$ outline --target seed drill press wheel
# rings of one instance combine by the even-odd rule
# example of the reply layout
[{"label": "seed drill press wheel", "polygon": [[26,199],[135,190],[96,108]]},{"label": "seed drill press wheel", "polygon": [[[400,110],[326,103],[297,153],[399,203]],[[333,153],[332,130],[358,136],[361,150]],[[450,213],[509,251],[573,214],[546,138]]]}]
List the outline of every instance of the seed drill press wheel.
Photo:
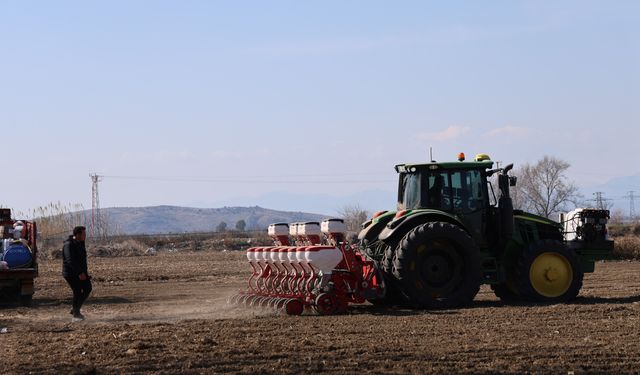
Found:
[{"label": "seed drill press wheel", "polygon": [[317,296],[315,301],[314,308],[320,315],[330,315],[342,313],[346,312],[347,308],[346,303],[342,302],[335,294],[331,293],[322,293]]}]

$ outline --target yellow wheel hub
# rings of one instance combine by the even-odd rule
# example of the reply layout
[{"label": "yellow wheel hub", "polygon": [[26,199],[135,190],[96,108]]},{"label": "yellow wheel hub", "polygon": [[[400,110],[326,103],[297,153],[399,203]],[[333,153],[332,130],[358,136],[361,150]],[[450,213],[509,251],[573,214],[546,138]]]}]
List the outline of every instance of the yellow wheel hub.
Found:
[{"label": "yellow wheel hub", "polygon": [[537,256],[531,265],[529,275],[531,284],[537,293],[545,297],[553,298],[562,296],[570,287],[573,280],[573,271],[570,263],[563,255],[553,252],[546,252]]}]

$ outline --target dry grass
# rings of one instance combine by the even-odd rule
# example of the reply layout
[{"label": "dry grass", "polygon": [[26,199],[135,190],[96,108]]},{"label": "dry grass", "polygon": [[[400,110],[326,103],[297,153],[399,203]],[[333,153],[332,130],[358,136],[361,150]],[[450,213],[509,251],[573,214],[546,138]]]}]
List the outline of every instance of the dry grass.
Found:
[{"label": "dry grass", "polygon": [[613,257],[620,259],[632,259],[636,260],[640,259],[640,236],[635,234],[631,234],[627,235],[614,238],[615,246],[613,253]]},{"label": "dry grass", "polygon": [[139,241],[133,240],[124,240],[126,241],[102,245],[88,246],[88,252],[90,256],[100,257],[123,256],[138,256],[154,254],[156,252],[147,252],[149,248]]},{"label": "dry grass", "polygon": [[[155,255],[155,251],[150,251],[148,246],[136,240],[129,239],[123,241],[104,244],[88,245],[87,250],[88,255],[92,257],[111,257],[118,256],[122,257],[131,256]],[[61,259],[62,255],[62,249],[54,249],[47,254],[47,258]]]},{"label": "dry grass", "polygon": [[64,204],[58,202],[53,203],[30,210],[26,212],[14,212],[13,216],[18,219],[25,218],[36,220],[38,228],[39,237],[49,237],[71,232],[72,228],[78,225],[85,225],[88,221],[84,207],[80,204]]},{"label": "dry grass", "polygon": [[615,224],[613,225],[609,225],[609,232],[612,237],[620,237],[624,236],[633,235],[640,236],[640,224]]}]

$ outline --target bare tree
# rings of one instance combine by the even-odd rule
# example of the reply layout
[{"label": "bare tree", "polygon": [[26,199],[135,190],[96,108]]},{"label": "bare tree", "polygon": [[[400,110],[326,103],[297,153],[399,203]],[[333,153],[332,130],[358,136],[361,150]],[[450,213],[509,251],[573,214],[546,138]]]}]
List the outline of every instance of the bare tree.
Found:
[{"label": "bare tree", "polygon": [[348,232],[358,232],[361,228],[361,224],[367,220],[369,216],[369,212],[362,208],[357,204],[352,205],[347,205],[342,208],[338,211],[339,216],[344,219],[346,227]]},{"label": "bare tree", "polygon": [[612,224],[620,225],[624,223],[625,219],[625,213],[623,209],[619,208],[617,208],[611,213],[611,217],[610,222]]},{"label": "bare tree", "polygon": [[529,211],[548,218],[562,211],[566,211],[578,205],[581,199],[578,189],[574,182],[568,180],[566,172],[570,166],[569,162],[550,156],[546,156],[533,165],[525,164],[514,173],[518,178],[518,183],[513,192],[514,208]]}]

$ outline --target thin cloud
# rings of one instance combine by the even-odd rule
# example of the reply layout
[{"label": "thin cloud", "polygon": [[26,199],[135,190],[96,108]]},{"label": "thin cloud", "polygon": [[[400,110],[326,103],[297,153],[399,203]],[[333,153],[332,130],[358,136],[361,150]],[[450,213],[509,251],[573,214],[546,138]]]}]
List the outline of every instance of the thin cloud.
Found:
[{"label": "thin cloud", "polygon": [[429,133],[422,133],[418,135],[418,139],[425,141],[430,141],[439,142],[451,140],[459,138],[471,133],[471,127],[455,126],[451,126],[446,129],[442,131]]},{"label": "thin cloud", "polygon": [[510,137],[511,138],[519,137],[523,137],[527,136],[531,134],[531,130],[527,128],[510,126],[505,127],[497,128],[490,131],[484,134],[485,138]]}]

